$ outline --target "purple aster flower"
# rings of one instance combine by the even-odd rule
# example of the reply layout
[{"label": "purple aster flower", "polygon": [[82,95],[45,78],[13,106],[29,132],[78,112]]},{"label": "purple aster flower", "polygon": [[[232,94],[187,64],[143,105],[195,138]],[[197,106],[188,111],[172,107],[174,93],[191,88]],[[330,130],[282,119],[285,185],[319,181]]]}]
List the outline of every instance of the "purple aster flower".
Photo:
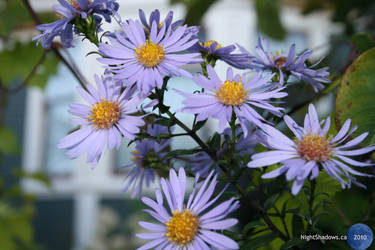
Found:
[{"label": "purple aster flower", "polygon": [[181,53],[198,41],[195,39],[191,40],[192,34],[183,35],[187,29],[186,25],[180,26],[175,30],[163,23],[161,30],[157,29],[157,21],[153,22],[149,36],[146,37],[143,25],[138,21],[129,20],[129,21],[122,23],[123,33],[115,32],[116,39],[108,37],[112,44],[101,43],[99,47],[99,52],[105,57],[97,59],[102,63],[108,64],[107,68],[114,74],[114,78],[120,80],[125,80],[126,86],[132,86],[135,82],[138,89],[142,94],[147,95],[155,87],[161,88],[163,83],[163,76],[182,76],[191,77],[191,74],[178,67],[188,64],[201,62],[200,53]]},{"label": "purple aster flower", "polygon": [[189,50],[193,52],[198,52],[202,53],[202,56],[207,56],[209,61],[212,59],[215,60],[219,59],[236,68],[240,69],[244,69],[248,68],[248,66],[255,59],[247,53],[235,54],[231,53],[237,48],[233,45],[225,46],[226,47],[221,46],[218,42],[211,40],[206,42],[199,42],[192,46]]},{"label": "purple aster flower", "polygon": [[264,109],[278,116],[281,116],[283,108],[279,107],[274,107],[270,99],[275,98],[283,98],[288,94],[280,91],[285,88],[273,88],[271,84],[265,84],[271,80],[272,76],[262,77],[260,73],[251,80],[247,80],[246,74],[241,75],[233,75],[232,69],[228,67],[226,81],[221,81],[212,67],[208,64],[207,69],[209,79],[202,75],[193,78],[194,81],[201,87],[209,91],[205,92],[190,94],[175,90],[186,98],[182,103],[186,106],[181,110],[190,113],[197,114],[197,121],[201,121],[211,117],[219,119],[218,132],[222,133],[227,123],[231,121],[233,113],[236,114],[245,136],[247,135],[246,120],[260,127],[266,121],[262,116],[257,113],[253,107]]},{"label": "purple aster flower", "polygon": [[[270,70],[273,72],[279,72],[280,76],[280,84],[284,84],[284,78],[288,75],[292,74],[300,80],[302,80],[310,84],[313,88],[315,92],[324,88],[324,85],[321,83],[329,83],[330,81],[328,78],[329,74],[328,67],[324,67],[319,69],[313,69],[321,62],[322,58],[316,63],[310,67],[306,65],[306,61],[311,55],[313,53],[312,50],[307,50],[300,55],[295,56],[295,44],[291,45],[288,53],[283,53],[277,52],[276,55],[273,55],[269,47],[269,43],[267,39],[263,38],[264,43],[267,45],[265,49],[262,44],[261,38],[258,38],[258,44],[256,47],[256,51],[259,57],[254,60],[252,64],[248,65],[248,68],[259,70]],[[242,47],[240,47],[242,52],[247,54],[250,56],[252,55]]]},{"label": "purple aster flower", "polygon": [[[170,140],[161,140],[160,143],[150,139],[143,139],[139,141],[136,141],[136,148],[133,154],[132,163],[123,167],[126,168],[131,167],[133,168],[129,171],[125,180],[126,184],[122,191],[125,192],[130,188],[131,190],[131,198],[135,197],[139,198],[142,191],[143,183],[145,182],[147,187],[149,187],[150,183],[154,182],[156,174],[163,172],[167,168],[169,169],[167,161],[162,158],[168,153],[164,152],[170,144]],[[168,134],[168,128],[164,126],[156,125],[148,125],[147,133],[152,136],[156,136],[160,134]]]},{"label": "purple aster flower", "polygon": [[[194,173],[198,174],[203,177],[207,177],[214,164],[214,162],[210,156],[206,152],[202,152],[192,158],[191,168]],[[259,143],[256,137],[256,134],[251,132],[247,134],[247,136],[242,135],[236,144],[235,149],[240,155],[253,154],[255,146]],[[223,142],[221,147],[216,153],[216,157],[218,158],[228,151],[228,144]],[[226,128],[222,135],[222,141],[224,141],[225,135],[229,136],[230,140],[232,137],[231,128]],[[236,128],[236,136],[239,136],[242,132],[241,128]],[[220,172],[220,168],[215,166],[215,170],[218,174]]]},{"label": "purple aster flower", "polygon": [[[171,25],[172,30],[175,30],[185,22],[181,19],[176,21],[172,23],[173,17],[173,12],[169,11],[163,22],[160,19],[160,13],[158,9],[155,10],[150,14],[149,21],[147,21],[144,11],[140,9],[139,12],[139,17],[142,24],[143,24],[146,35],[149,35],[151,30],[151,24],[155,21],[159,30],[161,29],[164,23],[167,27]],[[199,32],[199,27],[197,26],[189,26],[185,32],[185,34],[192,33],[192,38],[196,38]]]},{"label": "purple aster flower", "polygon": [[108,149],[119,148],[121,144],[122,136],[130,139],[134,139],[136,134],[141,130],[138,128],[145,124],[142,117],[130,115],[138,111],[136,107],[144,101],[138,97],[131,97],[135,91],[128,89],[120,93],[121,87],[114,88],[110,78],[101,78],[96,76],[97,90],[90,84],[87,85],[88,92],[81,88],[78,88],[78,92],[90,105],[78,104],[71,104],[69,112],[78,117],[71,121],[75,124],[81,126],[79,129],[61,139],[57,148],[64,148],[68,149],[67,154],[72,160],[88,151],[87,162],[92,164],[92,168],[96,166],[106,145]]},{"label": "purple aster flower", "polygon": [[189,196],[187,203],[184,202],[186,186],[186,175],[184,169],[180,167],[178,175],[172,168],[170,172],[169,180],[161,178],[160,184],[168,205],[169,209],[163,204],[163,197],[160,190],[156,188],[156,202],[146,197],[141,198],[143,202],[152,209],[144,210],[161,223],[156,224],[142,221],[138,223],[143,227],[154,232],[137,234],[137,237],[152,240],[137,250],[144,250],[153,248],[158,249],[173,249],[202,250],[211,249],[209,245],[216,249],[239,249],[238,243],[227,237],[212,230],[223,230],[231,227],[239,223],[235,218],[223,219],[230,213],[239,207],[239,202],[232,198],[212,208],[210,208],[222,194],[224,190],[219,193],[215,198],[211,199],[217,182],[217,175],[210,174],[199,188],[197,188],[197,181],[199,177],[195,177],[195,184],[192,192]]},{"label": "purple aster flower", "polygon": [[330,117],[320,122],[316,111],[314,105],[310,104],[309,109],[304,121],[304,127],[298,126],[289,115],[284,116],[284,120],[289,129],[293,132],[296,137],[295,141],[290,139],[273,127],[265,124],[260,139],[265,146],[275,150],[254,154],[251,161],[248,163],[248,167],[254,168],[267,166],[278,163],[283,165],[279,168],[265,174],[261,178],[274,178],[286,172],[287,181],[293,180],[292,192],[295,196],[302,187],[306,178],[310,175],[310,181],[319,175],[319,166],[323,168],[330,176],[341,184],[343,188],[350,187],[352,183],[362,186],[362,184],[356,182],[354,177],[350,174],[362,176],[372,176],[367,174],[359,172],[349,167],[348,165],[359,166],[357,167],[373,166],[374,164],[360,162],[347,157],[352,156],[360,155],[374,151],[375,146],[370,146],[360,149],[352,149],[363,141],[368,134],[367,132],[345,143],[344,142],[358,127],[350,129],[351,119],[347,120],[335,137],[327,136],[330,126]]},{"label": "purple aster flower", "polygon": [[[43,33],[33,38],[38,43],[42,42],[42,47],[50,50],[52,41],[56,36],[60,36],[63,46],[67,48],[72,47],[73,35],[73,22],[76,17],[86,19],[89,15],[93,14],[98,28],[102,18],[97,15],[103,16],[107,22],[111,22],[110,15],[117,10],[119,6],[116,0],[58,0],[61,5],[54,5],[53,8],[59,14],[60,19],[52,23],[38,25],[35,28]],[[79,33],[76,29],[75,33]]]}]

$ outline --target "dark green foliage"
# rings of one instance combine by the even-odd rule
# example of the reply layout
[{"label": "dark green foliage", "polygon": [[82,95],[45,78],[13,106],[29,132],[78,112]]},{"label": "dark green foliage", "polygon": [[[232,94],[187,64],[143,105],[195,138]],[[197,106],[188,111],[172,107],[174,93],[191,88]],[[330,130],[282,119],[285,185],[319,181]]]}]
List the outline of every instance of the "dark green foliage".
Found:
[{"label": "dark green foliage", "polygon": [[255,7],[257,15],[258,28],[267,36],[275,39],[280,40],[284,39],[286,32],[284,28],[281,23],[280,16],[279,12],[280,12],[280,0],[255,0]]}]

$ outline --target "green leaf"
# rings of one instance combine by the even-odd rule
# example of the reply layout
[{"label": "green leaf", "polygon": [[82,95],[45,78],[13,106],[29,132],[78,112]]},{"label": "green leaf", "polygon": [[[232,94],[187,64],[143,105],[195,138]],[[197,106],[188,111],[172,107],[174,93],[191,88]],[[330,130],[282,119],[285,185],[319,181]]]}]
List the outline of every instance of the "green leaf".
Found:
[{"label": "green leaf", "polygon": [[246,225],[243,230],[243,234],[244,236],[248,235],[249,232],[254,229],[261,226],[267,226],[261,221],[253,221],[246,224]]},{"label": "green leaf", "polygon": [[6,127],[0,127],[0,153],[9,154],[16,154],[20,152],[20,149],[17,142],[17,138],[13,131]]},{"label": "green leaf", "polygon": [[216,133],[212,136],[212,137],[210,141],[208,142],[208,146],[213,149],[216,150],[218,150],[220,147],[221,138],[220,134]]},{"label": "green leaf", "polygon": [[375,40],[367,33],[360,33],[353,35],[351,38],[351,40],[354,44],[355,45],[358,52],[362,53],[374,47],[375,47]]},{"label": "green leaf", "polygon": [[197,131],[203,127],[207,121],[208,120],[202,120],[204,121],[200,121],[196,123],[193,129],[193,131]]},{"label": "green leaf", "polygon": [[281,40],[285,38],[286,32],[284,28],[281,23],[279,11],[280,9],[280,0],[255,0],[255,7],[257,15],[258,26],[261,31],[268,36],[274,39]]},{"label": "green leaf", "polygon": [[275,193],[277,194],[274,194],[267,198],[265,202],[264,203],[264,209],[267,210],[268,210],[273,207],[273,206],[279,197],[280,195],[280,193]]},{"label": "green leaf", "polygon": [[188,150],[181,149],[177,149],[179,150],[175,150],[168,152],[168,154],[164,157],[167,159],[173,158],[177,156],[184,155],[189,155],[197,153],[201,151],[201,149],[186,149]]},{"label": "green leaf", "polygon": [[323,198],[319,198],[317,194],[325,192],[330,197],[342,190],[341,187],[340,183],[336,181],[331,177],[324,171],[321,171],[316,179],[315,196],[317,196],[317,198],[315,200],[314,205],[315,205],[320,202]]},{"label": "green leaf", "polygon": [[26,210],[19,210],[3,202],[0,202],[0,223],[1,227],[0,232],[0,243],[1,249],[14,250],[19,249],[18,246],[20,244],[28,245],[32,242],[33,236],[33,232],[32,227],[30,221],[31,218]]},{"label": "green leaf", "polygon": [[176,124],[175,121],[172,120],[172,119],[164,117],[159,117],[161,118],[157,118],[159,119],[154,122],[154,123],[164,126],[170,127],[175,125]]},{"label": "green leaf", "polygon": [[254,250],[259,248],[263,246],[265,246],[269,244],[278,237],[278,234],[274,233],[269,233],[256,237],[252,238],[244,243],[240,248],[242,250]]},{"label": "green leaf", "polygon": [[297,236],[301,234],[302,231],[303,233],[304,228],[304,224],[302,219],[301,216],[297,215],[298,214],[293,214],[292,221],[292,228],[293,236]]},{"label": "green leaf", "polygon": [[187,12],[185,19],[185,23],[189,25],[199,25],[203,16],[206,12],[217,0],[203,0],[205,1],[197,0],[191,0],[187,1],[184,2],[186,2]]},{"label": "green leaf", "polygon": [[285,249],[290,249],[294,247],[294,246],[298,246],[306,243],[306,241],[304,241],[298,238],[294,238],[286,242],[282,245],[280,249],[284,250]]},{"label": "green leaf", "polygon": [[358,127],[357,131],[353,134],[353,137],[357,136],[365,132],[371,133],[361,145],[368,145],[375,142],[375,75],[375,48],[372,48],[361,55],[349,66],[344,75],[336,98],[335,120],[339,128],[347,119],[351,119],[353,125],[357,125]]},{"label": "green leaf", "polygon": [[329,84],[322,92],[324,94],[328,94],[333,91],[340,85],[342,78],[342,76],[338,77]]},{"label": "green leaf", "polygon": [[[19,1],[14,0],[12,1],[7,1],[6,0],[7,4],[6,8],[2,8],[0,10],[0,35],[5,36],[11,35],[12,30],[13,32],[16,27],[16,26],[30,19],[30,17],[26,9],[25,9],[23,4]],[[2,7],[4,3],[2,3],[1,6]]]},{"label": "green leaf", "polygon": [[[13,82],[22,82],[30,73],[33,68],[41,58],[43,54],[43,49],[38,47],[33,43],[24,44],[17,41],[12,48],[7,48],[0,52],[0,66],[3,72],[7,72],[0,76],[0,80],[4,85],[9,87]],[[52,75],[56,73],[57,68],[58,60],[52,53],[48,53],[43,63],[37,67],[36,72],[29,82],[26,84],[29,86],[35,86],[43,88],[47,82],[48,78]]]},{"label": "green leaf", "polygon": [[15,175],[20,178],[26,178],[35,180],[40,182],[46,186],[49,187],[51,187],[51,182],[49,178],[44,172],[38,171],[30,173],[24,171],[20,169],[18,169],[15,171]]}]

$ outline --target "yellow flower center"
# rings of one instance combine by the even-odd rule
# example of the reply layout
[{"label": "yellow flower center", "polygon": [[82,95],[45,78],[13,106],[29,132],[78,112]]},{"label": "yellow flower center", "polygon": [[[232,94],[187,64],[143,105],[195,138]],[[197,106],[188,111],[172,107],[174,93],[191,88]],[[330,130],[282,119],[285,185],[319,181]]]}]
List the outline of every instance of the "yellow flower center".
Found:
[{"label": "yellow flower center", "polygon": [[99,129],[103,129],[108,128],[112,126],[119,120],[120,116],[120,107],[118,103],[117,102],[107,101],[105,99],[101,99],[101,102],[96,103],[95,105],[91,106],[91,113],[89,116],[89,120]]},{"label": "yellow flower center", "polygon": [[216,50],[220,48],[222,48],[222,46],[218,43],[216,41],[212,40],[208,41],[203,44],[202,42],[200,42],[200,46],[205,48],[209,48],[213,43],[216,42],[216,47],[214,50]]},{"label": "yellow flower center", "polygon": [[299,141],[297,141],[297,150],[301,157],[302,157],[309,161],[315,161],[322,162],[328,160],[331,156],[333,154],[332,149],[330,144],[331,138],[325,139],[327,138],[317,135],[313,135],[309,134],[311,135],[306,135]]},{"label": "yellow flower center", "polygon": [[197,233],[199,225],[199,221],[196,215],[192,214],[189,210],[185,210],[182,212],[176,211],[171,214],[173,214],[169,221],[165,223],[168,232],[164,234],[167,236],[169,241],[176,244],[180,245],[182,247],[191,242]]},{"label": "yellow flower center", "polygon": [[238,106],[243,104],[247,99],[249,90],[245,90],[243,85],[240,79],[238,82],[234,81],[230,81],[228,80],[223,83],[220,84],[220,89],[215,92],[217,97],[220,101],[222,103],[226,105],[234,106]]},{"label": "yellow flower center", "polygon": [[151,41],[150,40],[146,40],[145,44],[140,47],[135,49],[135,53],[137,58],[140,63],[146,67],[154,67],[156,66],[164,59],[165,55],[163,47],[160,45],[155,44]]}]

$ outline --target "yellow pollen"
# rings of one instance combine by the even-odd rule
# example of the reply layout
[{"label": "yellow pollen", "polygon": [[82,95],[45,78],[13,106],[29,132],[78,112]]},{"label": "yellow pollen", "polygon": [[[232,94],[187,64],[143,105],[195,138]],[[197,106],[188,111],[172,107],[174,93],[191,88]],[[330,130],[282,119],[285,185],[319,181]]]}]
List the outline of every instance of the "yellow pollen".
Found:
[{"label": "yellow pollen", "polygon": [[331,156],[333,154],[330,142],[331,138],[326,139],[326,138],[319,135],[313,135],[309,134],[309,135],[302,136],[304,137],[299,141],[297,141],[297,150],[301,157],[302,157],[309,161],[315,161],[322,162],[328,160]]},{"label": "yellow pollen", "polygon": [[230,81],[228,80],[223,83],[220,84],[220,89],[215,92],[217,97],[221,103],[226,104],[224,105],[237,106],[242,105],[247,99],[249,90],[245,90],[243,85],[240,79],[238,82],[234,81]]},{"label": "yellow pollen", "polygon": [[175,211],[172,214],[172,216],[169,221],[165,223],[168,232],[164,234],[167,236],[169,241],[182,247],[184,246],[193,240],[198,231],[199,223],[198,217],[188,210],[184,210],[183,212]]},{"label": "yellow pollen", "polygon": [[88,118],[98,129],[105,129],[110,127],[118,121],[120,117],[120,107],[118,103],[117,102],[107,101],[105,99],[101,99],[101,102],[99,102],[91,106],[91,113]]},{"label": "yellow pollen", "polygon": [[201,47],[208,48],[215,42],[216,42],[216,48],[213,50],[216,50],[222,48],[222,46],[220,44],[213,40],[212,40],[205,42],[204,45],[201,41],[200,43]]},{"label": "yellow pollen", "polygon": [[158,65],[164,58],[165,55],[163,47],[160,45],[155,44],[151,41],[150,40],[146,40],[145,44],[140,47],[135,49],[135,53],[137,58],[140,63],[146,67],[154,67]]}]

